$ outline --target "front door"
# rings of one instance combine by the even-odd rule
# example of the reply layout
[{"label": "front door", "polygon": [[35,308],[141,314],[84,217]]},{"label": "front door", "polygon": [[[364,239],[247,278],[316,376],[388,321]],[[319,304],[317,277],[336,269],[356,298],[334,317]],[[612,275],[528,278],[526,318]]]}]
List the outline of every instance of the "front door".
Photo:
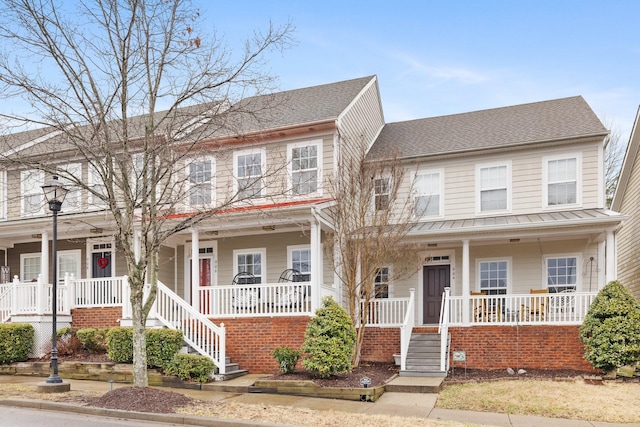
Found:
[{"label": "front door", "polygon": [[440,315],[441,308],[442,296],[444,289],[450,285],[450,265],[435,265],[433,266],[424,266],[423,269],[423,324],[438,324]]},{"label": "front door", "polygon": [[92,278],[99,278],[112,277],[112,251],[104,251],[98,249],[98,250],[91,253],[92,259]]}]

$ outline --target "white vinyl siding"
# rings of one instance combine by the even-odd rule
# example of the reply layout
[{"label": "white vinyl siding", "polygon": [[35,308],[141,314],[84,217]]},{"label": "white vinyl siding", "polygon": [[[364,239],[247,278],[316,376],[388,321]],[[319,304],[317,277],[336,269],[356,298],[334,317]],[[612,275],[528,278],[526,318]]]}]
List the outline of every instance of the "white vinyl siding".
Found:
[{"label": "white vinyl siding", "polygon": [[572,155],[546,157],[543,162],[544,190],[544,206],[552,208],[567,206],[575,206],[581,204],[581,156],[577,154]]},{"label": "white vinyl siding", "polygon": [[477,209],[478,213],[499,212],[506,212],[511,210],[511,162],[507,162],[502,164],[482,165],[477,165],[476,169],[477,203]]},{"label": "white vinyl siding", "polygon": [[6,220],[7,218],[8,205],[7,194],[7,172],[4,170],[0,170],[0,220]]},{"label": "white vinyl siding", "polygon": [[44,184],[44,172],[35,170],[21,171],[21,195],[22,193],[21,215],[25,217],[43,214],[44,212],[44,194],[41,186]]},{"label": "white vinyl siding", "polygon": [[320,186],[322,158],[322,141],[314,141],[292,144],[288,146],[289,165],[291,181],[290,186],[293,195],[319,194],[321,190]]},{"label": "white vinyl siding", "polygon": [[433,171],[431,172],[419,172],[416,177],[415,188],[415,209],[416,217],[430,217],[443,215],[442,209],[443,205],[442,199],[443,191],[443,171]]},{"label": "white vinyl siding", "polygon": [[242,151],[234,153],[234,162],[235,190],[237,193],[238,199],[257,198],[264,196],[264,174],[266,170],[266,157],[264,148],[259,150]]}]

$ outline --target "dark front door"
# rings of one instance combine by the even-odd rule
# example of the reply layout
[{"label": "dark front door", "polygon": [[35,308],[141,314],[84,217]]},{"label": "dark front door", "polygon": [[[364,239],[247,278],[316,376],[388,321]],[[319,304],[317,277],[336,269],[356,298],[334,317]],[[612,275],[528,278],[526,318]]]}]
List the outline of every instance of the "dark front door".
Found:
[{"label": "dark front door", "polygon": [[438,265],[436,266],[427,266],[423,267],[423,285],[424,289],[423,296],[423,324],[438,324],[440,315],[443,290],[450,285],[450,265]]},{"label": "dark front door", "polygon": [[111,277],[112,272],[111,265],[111,252],[92,252],[92,278],[100,278]]}]

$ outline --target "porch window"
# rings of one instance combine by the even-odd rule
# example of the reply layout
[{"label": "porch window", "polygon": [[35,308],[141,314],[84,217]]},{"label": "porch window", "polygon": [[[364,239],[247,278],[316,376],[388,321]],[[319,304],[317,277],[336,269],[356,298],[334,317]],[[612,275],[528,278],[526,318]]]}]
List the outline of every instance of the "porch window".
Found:
[{"label": "porch window", "polygon": [[502,295],[507,293],[508,281],[508,261],[504,260],[498,261],[484,261],[479,263],[480,291],[487,295]]},{"label": "porch window", "polygon": [[293,195],[301,195],[315,193],[319,192],[319,183],[321,159],[321,141],[310,143],[297,144],[289,146],[291,175],[291,186]]},{"label": "porch window", "polygon": [[264,181],[263,174],[266,166],[265,162],[265,154],[263,149],[250,152],[238,152],[234,153],[234,164],[238,197],[240,199],[254,198],[263,196]]},{"label": "porch window", "polygon": [[551,158],[546,159],[546,171],[545,175],[546,179],[546,200],[547,206],[551,207],[563,205],[572,205],[580,203],[580,187],[579,183],[580,169],[580,159],[577,154],[575,157]]},{"label": "porch window", "polygon": [[194,207],[197,206],[207,206],[213,204],[213,192],[214,164],[213,159],[204,159],[206,160],[195,161],[189,164],[187,169],[189,189],[188,194],[189,205]]},{"label": "porch window", "polygon": [[21,281],[26,282],[37,281],[38,276],[41,272],[41,253],[35,253],[33,254],[21,254],[20,259],[21,269]]},{"label": "porch window", "polygon": [[381,298],[389,298],[389,267],[381,267],[377,272],[374,283],[374,298],[378,299]]},{"label": "porch window", "polygon": [[576,290],[577,284],[577,269],[578,261],[577,257],[550,257],[546,259],[547,279],[547,286],[550,293],[555,293],[567,290]]},{"label": "porch window", "polygon": [[290,264],[292,268],[300,272],[300,277],[301,281],[311,281],[311,250],[308,248],[290,248]]},{"label": "porch window", "polygon": [[57,255],[58,255],[58,266],[57,270],[58,276],[58,284],[64,284],[65,273],[72,275],[76,278],[80,278],[81,250],[71,250],[69,251],[59,251]]},{"label": "porch window", "polygon": [[234,251],[235,255],[236,266],[235,271],[238,273],[246,272],[252,274],[255,278],[255,283],[262,283],[263,270],[265,259],[265,253],[264,249],[256,249],[252,250]]},{"label": "porch window", "polygon": [[500,164],[502,165],[479,166],[477,168],[479,213],[497,211],[504,211],[510,209],[510,164]]},{"label": "porch window", "polygon": [[43,213],[44,203],[44,196],[41,188],[44,182],[44,172],[35,170],[21,171],[22,209],[22,216],[31,216],[41,214]]},{"label": "porch window", "polygon": [[416,177],[415,213],[416,217],[441,216],[441,194],[443,194],[441,176],[441,172],[435,172],[431,173],[419,173]]},{"label": "porch window", "polygon": [[379,178],[375,179],[374,186],[374,203],[376,211],[381,211],[389,209],[390,195],[390,178]]}]

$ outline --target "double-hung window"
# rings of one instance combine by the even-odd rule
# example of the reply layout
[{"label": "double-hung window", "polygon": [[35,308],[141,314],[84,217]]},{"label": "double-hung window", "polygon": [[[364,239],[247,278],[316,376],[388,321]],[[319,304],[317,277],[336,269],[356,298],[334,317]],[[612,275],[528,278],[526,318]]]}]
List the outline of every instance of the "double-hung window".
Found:
[{"label": "double-hung window", "polygon": [[390,178],[386,177],[376,178],[374,181],[374,205],[376,211],[381,211],[389,209],[390,197]]},{"label": "double-hung window", "polygon": [[500,295],[507,294],[509,279],[509,260],[488,260],[478,262],[479,278],[479,289],[486,295]]},{"label": "double-hung window", "polygon": [[581,156],[577,154],[569,156],[557,156],[546,158],[543,165],[545,180],[545,186],[544,190],[546,207],[557,207],[565,205],[579,205],[581,202],[581,187],[580,183],[581,169]]},{"label": "double-hung window", "polygon": [[0,170],[0,220],[6,220],[7,218],[7,170]]},{"label": "double-hung window", "polygon": [[318,193],[320,189],[321,165],[321,150],[322,146],[321,141],[292,144],[288,146],[291,182],[292,195],[300,195]]},{"label": "double-hung window", "polygon": [[234,171],[236,179],[237,190],[237,196],[239,200],[250,198],[258,198],[264,196],[264,174],[266,166],[265,161],[265,149],[244,151],[234,153]]},{"label": "double-hung window", "polygon": [[[68,191],[65,197],[62,207],[63,212],[76,212],[80,210],[82,201],[81,196],[82,193],[80,188],[72,180],[62,177],[60,180],[62,184]],[[64,168],[67,174],[74,177],[79,182],[83,182],[82,177],[82,164],[78,163],[72,163],[66,165]]]},{"label": "double-hung window", "polygon": [[477,165],[477,193],[479,213],[493,212],[498,211],[506,211],[510,210],[511,185],[511,163],[507,163],[488,165]]},{"label": "double-hung window", "polygon": [[92,165],[89,165],[89,187],[90,189],[88,201],[90,206],[94,208],[105,208],[107,205],[108,193],[103,176],[96,166]]},{"label": "double-hung window", "polygon": [[378,299],[381,298],[389,298],[389,267],[382,267],[377,270],[376,276],[374,282],[374,298]]},{"label": "double-hung window", "polygon": [[26,171],[21,171],[21,183],[22,201],[21,212],[23,217],[38,215],[44,213],[44,197],[42,187],[44,183],[44,172],[36,170],[28,170]]},{"label": "double-hung window", "polygon": [[41,273],[41,253],[27,253],[20,255],[20,277],[21,281],[25,282],[29,282],[36,281],[38,277]]},{"label": "double-hung window", "polygon": [[289,250],[290,262],[291,268],[295,269],[300,273],[299,277],[300,281],[304,281],[307,282],[311,280],[311,251],[309,247],[291,247]]},{"label": "double-hung window", "polygon": [[214,162],[212,158],[195,160],[188,164],[186,173],[188,178],[188,203],[190,207],[200,207],[212,205],[214,196]]},{"label": "double-hung window", "polygon": [[415,186],[415,216],[419,218],[425,217],[442,216],[442,196],[443,192],[442,185],[442,171],[434,171],[432,172],[420,172],[416,175]]},{"label": "double-hung window", "polygon": [[576,290],[577,286],[578,276],[577,272],[578,260],[577,256],[550,256],[546,258],[546,268],[547,286],[550,293],[555,293],[567,290]]},{"label": "double-hung window", "polygon": [[255,283],[262,283],[266,257],[265,254],[265,249],[247,249],[245,250],[235,250],[234,253],[235,269],[236,273],[247,273],[252,274],[255,278]]}]

